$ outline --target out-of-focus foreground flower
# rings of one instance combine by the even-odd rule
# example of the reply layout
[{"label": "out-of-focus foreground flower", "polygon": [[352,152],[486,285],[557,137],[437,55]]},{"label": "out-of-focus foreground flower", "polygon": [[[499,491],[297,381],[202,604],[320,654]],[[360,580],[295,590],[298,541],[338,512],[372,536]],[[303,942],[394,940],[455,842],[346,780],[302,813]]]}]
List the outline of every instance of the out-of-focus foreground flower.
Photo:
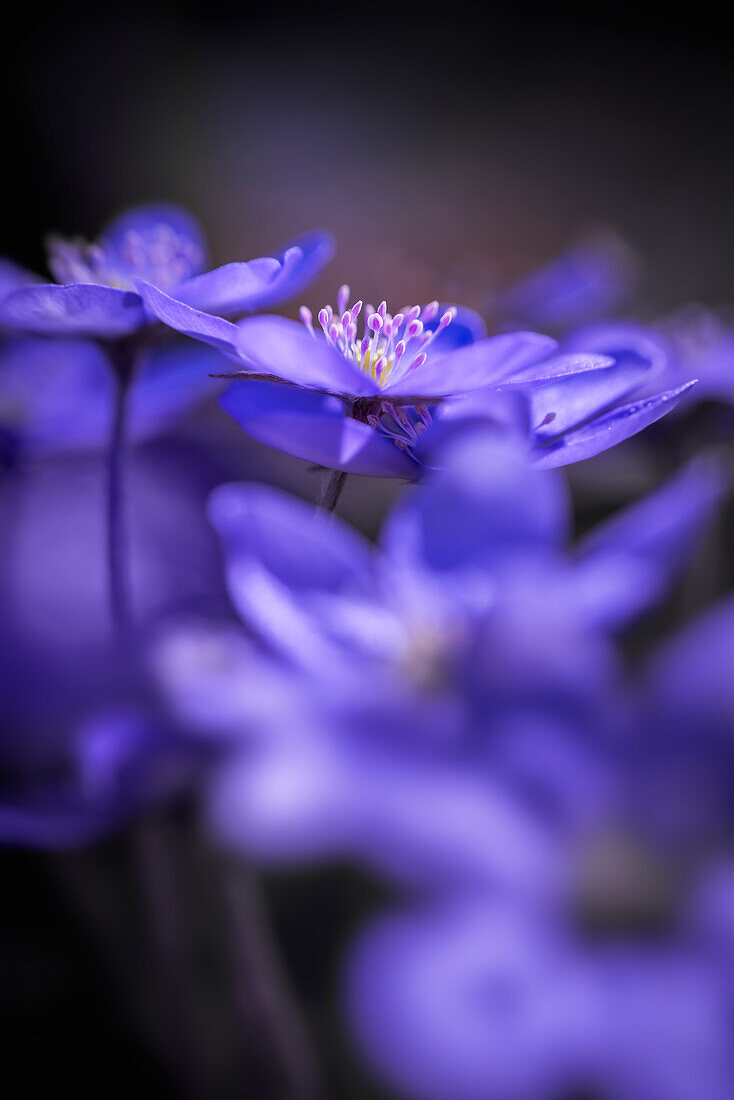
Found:
[{"label": "out-of-focus foreground flower", "polygon": [[[530,895],[487,882],[479,889],[408,907],[377,921],[363,933],[346,969],[345,996],[352,1027],[369,1059],[406,1094],[428,1100],[567,1096],[585,1087],[591,1094],[629,1100],[728,1098],[734,1090],[731,1037],[734,988],[734,871],[731,763],[734,712],[729,655],[734,644],[734,614],[730,599],[662,648],[641,675],[618,733],[614,752],[599,763],[612,796],[604,803],[597,801],[582,833],[565,832],[563,873]],[[586,730],[587,748],[598,754],[598,729],[592,724]],[[559,773],[570,794],[580,777],[568,768]]]},{"label": "out-of-focus foreground flower", "polygon": [[[696,929],[665,933],[650,945],[636,936],[671,905],[664,871],[680,850],[659,819],[663,808],[680,824],[693,799],[690,769],[658,767],[671,730],[665,689],[629,689],[610,639],[665,593],[721,492],[719,475],[709,467],[691,467],[650,497],[612,518],[568,551],[568,504],[560,480],[529,467],[523,455],[483,435],[456,445],[446,468],[410,493],[388,520],[377,552],[348,527],[277,492],[252,485],[223,486],[211,498],[210,515],[224,542],[231,597],[257,642],[230,628],[184,628],[166,637],[156,654],[156,668],[178,719],[217,743],[223,758],[209,794],[209,823],[225,844],[274,863],[348,857],[419,893],[411,909],[369,928],[348,965],[346,994],[352,1028],[371,1062],[408,1095],[429,1100],[525,1100],[589,1086],[629,1100],[693,1100],[693,1082],[710,1084],[708,1095],[723,1100],[733,1080],[726,1037],[729,986],[722,959],[696,943]],[[685,683],[696,682],[680,676],[676,724],[682,745],[693,746]],[[711,843],[722,823],[722,805],[708,801],[700,834]],[[708,704],[730,722],[731,707],[718,690]],[[664,775],[680,784],[675,807],[663,796]],[[722,758],[704,755],[716,775]]]},{"label": "out-of-focus foreground flower", "polygon": [[[437,865],[453,880],[498,863],[508,874],[523,876],[526,855],[543,877],[552,871],[547,832],[506,801],[496,775],[505,752],[514,755],[522,738],[508,728],[521,718],[529,744],[545,729],[561,760],[574,759],[583,774],[584,737],[589,712],[614,711],[615,664],[607,637],[656,601],[665,590],[719,493],[718,477],[706,468],[686,471],[656,494],[588,536],[570,553],[564,549],[570,515],[562,483],[554,475],[534,471],[515,453],[484,437],[461,442],[448,468],[397,506],[383,532],[379,552],[350,528],[276,491],[252,485],[223,486],[211,498],[210,515],[224,542],[230,595],[260,645],[226,627],[175,631],[158,653],[157,667],[177,713],[194,726],[224,738],[230,749],[211,808],[220,833],[260,855],[286,858],[342,851],[413,881],[435,875]],[[536,780],[553,785],[546,752],[538,756]],[[578,782],[575,795],[582,801],[591,795],[587,782]],[[447,811],[435,814],[436,797]]]}]

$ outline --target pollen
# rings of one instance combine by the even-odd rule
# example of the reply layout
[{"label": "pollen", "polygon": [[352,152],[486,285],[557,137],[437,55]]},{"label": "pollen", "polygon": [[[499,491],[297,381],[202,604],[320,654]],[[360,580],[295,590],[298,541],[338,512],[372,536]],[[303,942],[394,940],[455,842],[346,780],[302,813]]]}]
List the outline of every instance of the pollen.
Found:
[{"label": "pollen", "polygon": [[[324,306],[317,315],[318,322],[327,341],[348,360],[354,363],[383,388],[399,380],[409,372],[420,368],[429,356],[431,343],[452,322],[456,311],[452,308],[444,312],[436,324],[440,303],[434,301],[425,306],[406,307],[394,314],[389,313],[385,300],[376,308],[359,300],[350,305],[350,287],[345,284],[338,290],[336,311],[331,305]],[[316,335],[311,311],[301,306],[301,319],[311,334]],[[360,336],[360,318],[364,319]]]}]

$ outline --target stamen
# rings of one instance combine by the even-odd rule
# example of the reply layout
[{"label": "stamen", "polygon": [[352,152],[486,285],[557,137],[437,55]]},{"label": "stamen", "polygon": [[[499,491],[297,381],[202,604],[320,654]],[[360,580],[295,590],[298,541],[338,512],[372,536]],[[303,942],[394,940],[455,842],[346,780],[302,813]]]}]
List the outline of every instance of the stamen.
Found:
[{"label": "stamen", "polygon": [[[359,300],[349,307],[349,286],[343,283],[337,294],[337,313],[327,304],[317,314],[320,326],[329,344],[377,381],[380,387],[384,387],[399,374],[418,368],[426,362],[427,354],[424,350],[437,333],[451,323],[455,310],[447,310],[434,331],[426,329],[425,323],[435,321],[440,304],[435,300],[423,308],[419,305],[404,308],[394,315],[389,312],[385,299],[376,308]],[[315,336],[312,312],[306,307],[301,307],[300,317],[309,332]],[[417,435],[411,422],[396,419],[402,431],[407,433],[411,440]],[[359,339],[357,320],[364,310],[365,319],[363,334]],[[407,350],[412,340],[413,344],[406,363]]]},{"label": "stamen", "polygon": [[420,336],[423,330],[423,325],[421,321],[413,318],[409,323],[406,329],[406,342],[418,336]]},{"label": "stamen", "polygon": [[315,334],[313,326],[313,319],[311,311],[307,306],[301,306],[299,311],[301,320],[310,334],[315,338]]}]

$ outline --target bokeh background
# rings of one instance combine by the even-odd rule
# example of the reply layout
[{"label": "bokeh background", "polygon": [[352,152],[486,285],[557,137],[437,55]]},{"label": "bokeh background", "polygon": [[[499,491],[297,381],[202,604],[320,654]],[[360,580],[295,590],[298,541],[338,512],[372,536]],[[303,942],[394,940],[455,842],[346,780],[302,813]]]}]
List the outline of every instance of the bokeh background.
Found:
[{"label": "bokeh background", "polygon": [[[3,29],[0,70],[4,197],[1,250],[34,270],[44,270],[43,238],[50,230],[93,237],[114,212],[142,200],[169,199],[192,209],[206,227],[216,263],[260,255],[305,229],[326,225],[338,238],[338,258],[306,295],[307,304],[318,308],[344,280],[366,301],[458,300],[485,309],[491,295],[595,226],[613,230],[643,259],[638,307],[652,315],[691,301],[723,306],[734,301],[734,186],[730,54],[723,18],[714,8],[613,8],[601,15],[566,7],[372,4],[337,8],[289,3],[178,5],[150,3],[21,6]],[[130,1094],[179,1097],[178,1087],[152,1052],[131,1008],[142,992],[113,996],[108,953],[89,935],[65,889],[94,862],[110,914],[126,910],[125,852],[112,842],[100,853],[56,857],[1,851],[4,902],[0,910],[0,1021],[5,1075],[23,1080],[25,1096],[44,1094],[54,1082],[72,1081],[77,1098]],[[328,1051],[333,1020],[322,1012],[337,959],[321,949],[330,938],[337,946],[374,888],[325,873],[321,882],[292,880],[270,890],[277,934],[299,991]],[[227,478],[261,476],[312,494],[319,480],[301,464],[248,443],[215,407],[183,430],[188,448],[208,437],[199,493]],[[396,487],[372,483],[347,488],[343,511],[373,525]],[[334,1054],[335,1097],[379,1096]],[[246,1092],[234,1068],[220,1094],[269,1100],[267,1093]],[[303,921],[304,899],[318,889],[321,900],[316,916]],[[117,967],[144,967],[133,941]],[[210,424],[222,416],[212,448]],[[214,1020],[212,1037],[226,1025]]]}]

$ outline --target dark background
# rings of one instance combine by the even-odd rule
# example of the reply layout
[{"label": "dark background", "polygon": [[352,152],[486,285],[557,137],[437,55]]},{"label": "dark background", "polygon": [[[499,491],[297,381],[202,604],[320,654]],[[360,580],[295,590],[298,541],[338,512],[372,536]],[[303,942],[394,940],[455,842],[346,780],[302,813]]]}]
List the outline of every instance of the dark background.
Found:
[{"label": "dark background", "polygon": [[[325,224],[339,239],[338,259],[305,298],[316,307],[345,279],[364,300],[458,299],[477,305],[488,292],[549,257],[590,226],[611,226],[646,260],[644,293],[655,309],[699,300],[714,305],[734,302],[731,52],[726,26],[701,4],[683,11],[611,8],[603,17],[524,4],[401,8],[374,3],[339,9],[274,2],[232,6],[214,1],[192,8],[163,4],[20,6],[3,27],[0,69],[5,194],[0,250],[36,270],[43,270],[43,237],[49,230],[93,236],[118,209],[141,200],[169,199],[191,208],[207,227],[215,263],[259,255],[307,228]],[[128,1094],[180,1097],[181,1091],[139,1032],[111,983],[102,950],[79,921],[78,906],[58,889],[74,858],[6,852],[1,856],[0,1009],[4,1075],[30,1097],[62,1085],[84,1098]],[[329,879],[320,929],[289,925],[289,895],[275,895],[275,910],[301,995],[321,997],[328,982],[320,974],[318,943],[342,934],[355,914]],[[343,1072],[334,1096],[376,1095]],[[231,1095],[270,1100],[268,1092],[243,1080]],[[124,858],[112,842],[102,861],[124,873]]]}]

